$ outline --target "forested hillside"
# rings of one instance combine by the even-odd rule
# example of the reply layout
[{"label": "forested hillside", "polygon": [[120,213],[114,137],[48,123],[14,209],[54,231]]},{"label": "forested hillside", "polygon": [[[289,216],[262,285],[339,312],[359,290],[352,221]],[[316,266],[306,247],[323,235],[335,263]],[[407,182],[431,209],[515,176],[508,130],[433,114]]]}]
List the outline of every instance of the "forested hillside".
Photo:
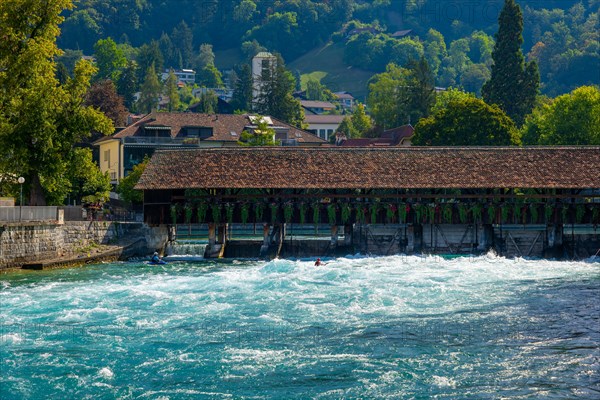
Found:
[{"label": "forested hillside", "polygon": [[[331,74],[348,67],[374,74],[384,71],[389,61],[403,66],[410,60],[425,56],[434,71],[437,86],[458,86],[477,93],[490,74],[491,54],[501,0],[478,1],[466,0],[381,0],[371,1],[337,0],[321,1],[299,0],[288,1],[236,0],[80,0],[75,9],[66,13],[59,42],[60,48],[80,50],[85,54],[92,54],[94,45],[99,39],[109,38],[129,49],[128,56],[134,58],[138,49],[155,41],[161,52],[164,67],[195,67],[201,43],[212,44],[216,54],[235,55],[222,62],[217,59],[215,64],[229,67],[243,61],[255,51],[265,49],[279,53],[303,74],[318,71]],[[518,2],[524,11],[524,52],[528,59],[538,61],[542,83],[542,92],[553,96],[567,92],[581,85],[599,83],[598,0],[558,1],[523,0]],[[307,69],[304,62],[294,66],[293,61],[333,40],[338,65],[320,67],[318,58]],[[344,76],[328,80],[339,90],[343,89]]]}]

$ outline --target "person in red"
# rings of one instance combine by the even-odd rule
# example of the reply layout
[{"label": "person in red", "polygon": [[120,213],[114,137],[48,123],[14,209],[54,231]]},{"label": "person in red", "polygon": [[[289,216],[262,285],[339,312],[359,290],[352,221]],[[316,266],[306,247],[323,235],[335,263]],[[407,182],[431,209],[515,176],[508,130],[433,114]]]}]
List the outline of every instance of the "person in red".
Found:
[{"label": "person in red", "polygon": [[320,258],[316,258],[318,259],[316,260],[314,265],[317,266],[327,265],[326,264],[326,263],[321,262]]}]

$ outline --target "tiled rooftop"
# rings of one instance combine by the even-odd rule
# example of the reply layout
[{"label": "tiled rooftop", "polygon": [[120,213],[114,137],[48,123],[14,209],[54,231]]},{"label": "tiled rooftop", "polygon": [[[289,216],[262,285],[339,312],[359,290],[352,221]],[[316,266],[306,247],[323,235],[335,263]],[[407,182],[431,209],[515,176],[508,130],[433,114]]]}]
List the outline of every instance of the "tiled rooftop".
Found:
[{"label": "tiled rooftop", "polygon": [[600,147],[478,147],[464,148],[420,147],[398,148],[271,148],[233,148],[160,151],[156,152],[139,182],[137,189],[230,188],[313,188],[317,189],[388,188],[600,188]]},{"label": "tiled rooftop", "polygon": [[[144,126],[166,126],[171,128],[171,135],[174,139],[178,135],[182,128],[187,126],[208,127],[213,127],[213,136],[203,139],[207,141],[237,141],[245,127],[253,125],[248,115],[218,114],[182,113],[153,112],[147,115],[138,121],[122,130],[114,135],[104,139],[116,139],[125,137],[134,136],[141,134]],[[313,134],[294,127],[276,119],[271,117],[274,127],[289,128],[289,139],[296,139],[301,143],[324,143],[325,141]]]}]

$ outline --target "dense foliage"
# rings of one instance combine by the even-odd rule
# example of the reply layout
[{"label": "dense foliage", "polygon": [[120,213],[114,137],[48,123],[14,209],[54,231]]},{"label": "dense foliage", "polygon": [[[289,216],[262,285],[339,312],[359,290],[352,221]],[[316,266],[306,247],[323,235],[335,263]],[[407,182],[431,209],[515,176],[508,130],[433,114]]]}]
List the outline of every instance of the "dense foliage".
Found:
[{"label": "dense foliage", "polygon": [[125,177],[121,179],[116,189],[117,193],[120,195],[123,200],[131,204],[132,203],[138,204],[143,202],[143,192],[139,190],[134,189],[145,169],[150,159],[146,156],[142,162],[134,166],[132,171]]},{"label": "dense foliage", "polygon": [[527,119],[523,129],[523,143],[531,145],[600,145],[600,90],[596,87],[583,86],[568,94],[562,95],[547,102],[542,102]]},{"label": "dense foliage", "polygon": [[[66,11],[59,44],[63,49],[80,49],[86,54],[92,54],[98,40],[112,38],[123,47],[129,59],[137,58],[140,68],[138,79],[142,80],[148,66],[154,62],[156,69],[192,67],[202,71],[201,45],[211,44],[217,50],[237,48],[247,57],[265,49],[280,53],[289,62],[330,40],[345,44],[345,64],[366,69],[375,73],[383,72],[390,61],[403,67],[409,60],[425,56],[433,71],[438,86],[459,86],[477,93],[490,75],[493,34],[498,30],[497,19],[504,0],[475,1],[467,0],[390,0],[382,1],[332,0],[328,1],[298,0],[271,1],[263,0],[200,1],[186,0],[143,1],[133,0],[80,0],[76,9]],[[543,92],[552,95],[568,92],[578,86],[600,83],[597,69],[600,62],[598,39],[598,1],[523,0],[518,3],[522,7],[524,20],[523,51],[530,60],[536,60],[540,66]],[[404,30],[412,30],[404,36],[392,34]]]},{"label": "dense foliage", "polygon": [[111,121],[98,110],[84,104],[91,78],[97,70],[89,63],[80,59],[74,66],[73,74],[61,84],[57,78],[54,57],[60,54],[56,43],[62,11],[71,7],[71,0],[54,0],[43,2],[36,2],[24,0],[16,0],[8,2],[0,2],[0,25],[2,29],[0,44],[0,147],[2,151],[0,162],[0,172],[4,175],[23,176],[29,193],[29,205],[61,204],[66,199],[73,185],[70,176],[81,176],[73,171],[82,156],[73,147],[91,134],[91,130],[107,134],[114,130]]},{"label": "dense foliage", "polygon": [[415,137],[412,142],[416,145],[447,146],[464,146],[477,145],[490,146],[517,145],[521,143],[518,132],[510,118],[496,105],[491,106],[478,98],[466,97],[461,99],[451,100],[446,107],[441,109],[431,116],[421,120],[415,127]]}]

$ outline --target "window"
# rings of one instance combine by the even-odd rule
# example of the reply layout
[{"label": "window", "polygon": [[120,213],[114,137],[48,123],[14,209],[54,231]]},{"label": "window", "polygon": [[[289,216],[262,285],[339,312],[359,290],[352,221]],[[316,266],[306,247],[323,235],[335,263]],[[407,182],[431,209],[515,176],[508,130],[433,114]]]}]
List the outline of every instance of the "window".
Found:
[{"label": "window", "polygon": [[113,180],[113,181],[117,179],[117,173],[115,172],[111,172],[110,175],[111,180]]},{"label": "window", "polygon": [[105,150],[104,153],[104,162],[106,162],[110,168],[110,150]]},{"label": "window", "polygon": [[199,128],[199,135],[201,139],[205,139],[213,136],[213,129],[210,127],[202,127],[204,128]]},{"label": "window", "polygon": [[198,128],[187,128],[186,131],[186,135],[184,136],[191,137],[199,137],[200,133],[200,129]]},{"label": "window", "polygon": [[326,131],[327,133],[326,129],[319,129],[319,135],[322,139],[326,139]]}]

